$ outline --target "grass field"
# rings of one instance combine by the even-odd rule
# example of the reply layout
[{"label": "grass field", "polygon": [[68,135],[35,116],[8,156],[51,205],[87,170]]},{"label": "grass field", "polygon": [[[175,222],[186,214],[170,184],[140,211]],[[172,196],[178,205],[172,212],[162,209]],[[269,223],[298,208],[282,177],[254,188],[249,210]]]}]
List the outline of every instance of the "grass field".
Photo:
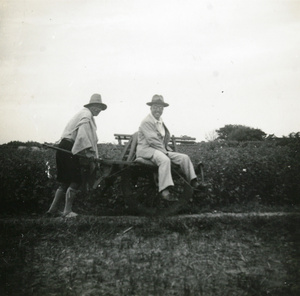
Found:
[{"label": "grass field", "polygon": [[290,295],[300,295],[300,278],[299,213],[271,214],[253,213],[243,214],[205,213],[207,214],[166,217],[147,217],[119,216],[111,217],[89,216],[80,216],[74,219],[33,217],[0,218],[1,244],[1,260],[0,295],[141,295]]}]

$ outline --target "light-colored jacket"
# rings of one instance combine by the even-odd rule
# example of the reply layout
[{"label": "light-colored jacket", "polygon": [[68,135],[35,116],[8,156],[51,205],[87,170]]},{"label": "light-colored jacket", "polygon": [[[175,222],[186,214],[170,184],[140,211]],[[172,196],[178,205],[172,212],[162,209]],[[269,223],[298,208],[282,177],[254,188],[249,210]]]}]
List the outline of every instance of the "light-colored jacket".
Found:
[{"label": "light-colored jacket", "polygon": [[163,137],[157,128],[154,118],[149,114],[141,123],[139,128],[138,135],[138,141],[136,153],[137,157],[141,157],[143,158],[150,159],[153,155],[155,150],[159,150],[165,154],[169,151],[172,151],[168,144],[170,140],[170,133],[164,123],[165,133],[165,137]]},{"label": "light-colored jacket", "polygon": [[62,135],[61,139],[66,138],[74,141],[74,144],[72,148],[72,153],[76,154],[84,151],[84,154],[89,157],[92,156],[98,157],[98,151],[97,146],[98,138],[96,133],[97,127],[93,116],[91,112],[88,108],[84,108],[76,114],[69,122],[65,128]]}]

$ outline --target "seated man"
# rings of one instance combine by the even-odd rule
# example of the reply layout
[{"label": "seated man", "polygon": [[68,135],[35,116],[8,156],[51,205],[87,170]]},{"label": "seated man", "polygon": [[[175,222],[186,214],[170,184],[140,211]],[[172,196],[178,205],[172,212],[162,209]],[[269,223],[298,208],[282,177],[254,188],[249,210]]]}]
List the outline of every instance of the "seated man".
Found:
[{"label": "seated man", "polygon": [[154,95],[151,102],[147,103],[150,107],[151,113],[142,121],[138,132],[137,157],[141,157],[150,160],[158,166],[159,190],[163,199],[169,201],[176,201],[177,199],[171,195],[168,188],[174,185],[171,172],[171,162],[178,164],[185,175],[187,179],[194,188],[198,188],[200,186],[197,180],[193,165],[188,155],[171,151],[173,150],[168,145],[170,139],[170,135],[169,131],[163,122],[161,116],[165,107],[170,105],[166,103],[161,95]]}]

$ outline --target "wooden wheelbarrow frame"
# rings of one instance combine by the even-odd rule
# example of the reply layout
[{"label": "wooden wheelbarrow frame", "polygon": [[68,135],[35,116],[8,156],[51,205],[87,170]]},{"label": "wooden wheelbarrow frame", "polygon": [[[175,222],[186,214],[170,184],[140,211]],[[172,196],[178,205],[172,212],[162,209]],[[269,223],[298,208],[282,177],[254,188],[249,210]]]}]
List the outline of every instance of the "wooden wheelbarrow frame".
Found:
[{"label": "wooden wheelbarrow frame", "polygon": [[[157,209],[158,198],[158,168],[155,164],[148,160],[140,158],[136,158],[136,152],[138,132],[128,137],[128,142],[125,144],[119,159],[107,159],[97,158],[88,160],[99,164],[97,171],[97,177],[94,181],[92,187],[93,191],[100,188],[100,194],[104,192],[118,180],[120,180],[120,189],[122,195],[130,205],[140,209],[140,212],[147,212],[151,208],[150,213],[154,212],[153,208]],[[159,213],[163,215],[172,214],[177,212],[189,201],[193,198],[194,190],[187,181],[185,177],[178,166],[172,164],[172,174],[174,183],[173,194],[178,198],[179,202],[166,205]],[[201,177],[200,181],[204,183],[203,162],[199,162],[196,167],[196,171]],[[49,144],[44,144],[44,146],[67,153],[71,152]],[[176,142],[173,135],[173,150],[177,152]],[[84,156],[78,155],[78,157],[87,158]]]}]

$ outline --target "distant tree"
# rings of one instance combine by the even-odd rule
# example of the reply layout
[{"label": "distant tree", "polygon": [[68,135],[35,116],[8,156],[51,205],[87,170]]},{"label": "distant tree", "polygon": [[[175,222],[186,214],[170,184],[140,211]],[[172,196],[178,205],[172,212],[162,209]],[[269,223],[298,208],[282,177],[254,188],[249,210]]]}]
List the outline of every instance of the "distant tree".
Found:
[{"label": "distant tree", "polygon": [[262,130],[258,129],[256,129],[242,125],[225,125],[225,126],[217,130],[216,131],[218,135],[218,139],[222,140],[233,141],[261,141],[265,139],[266,135]]},{"label": "distant tree", "polygon": [[300,139],[300,132],[293,132],[289,134],[288,137],[288,138],[293,139]]},{"label": "distant tree", "polygon": [[218,132],[217,134],[216,130],[214,130],[205,134],[205,139],[209,142],[210,142],[214,141],[218,139]]},{"label": "distant tree", "polygon": [[265,139],[268,140],[276,140],[277,138],[274,134],[270,134],[266,136]]},{"label": "distant tree", "polygon": [[4,147],[14,148],[18,148],[19,146],[30,147],[37,146],[35,147],[40,147],[41,145],[40,143],[33,141],[22,142],[20,141],[12,141],[2,145]]}]

